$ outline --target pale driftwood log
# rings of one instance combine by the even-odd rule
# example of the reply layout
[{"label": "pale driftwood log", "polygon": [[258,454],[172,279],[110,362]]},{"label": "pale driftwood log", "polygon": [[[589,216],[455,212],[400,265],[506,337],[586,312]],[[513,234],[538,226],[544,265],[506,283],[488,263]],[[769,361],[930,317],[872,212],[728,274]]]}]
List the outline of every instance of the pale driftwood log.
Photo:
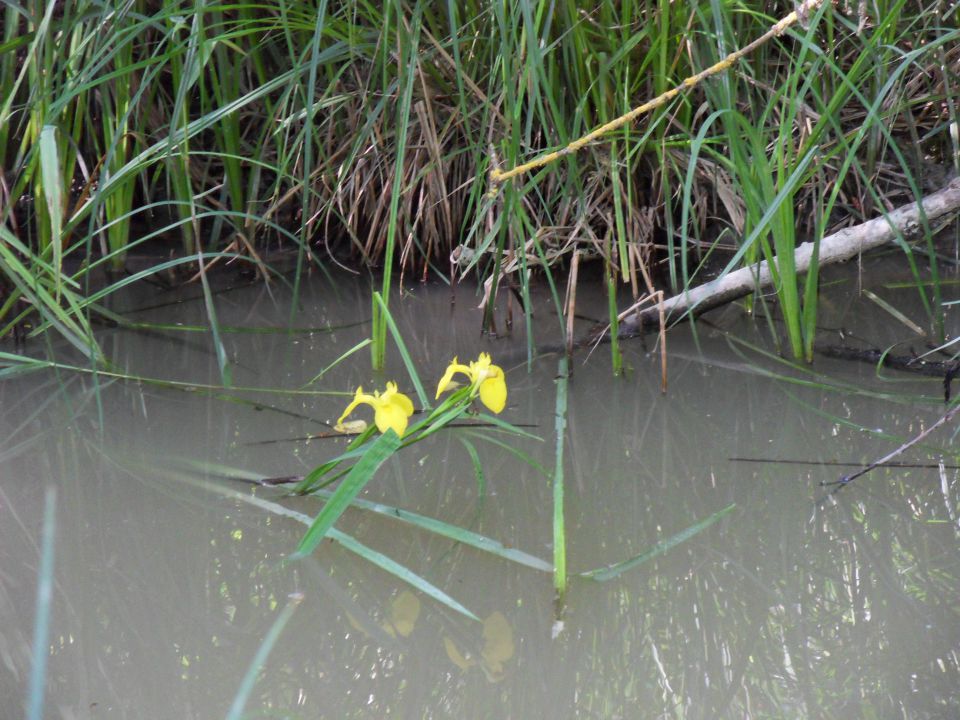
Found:
[{"label": "pale driftwood log", "polygon": [[[899,234],[908,239],[915,237],[921,232],[920,209],[921,204],[928,223],[960,211],[960,178],[956,178],[944,188],[926,197],[919,203],[912,203],[896,209],[885,215],[825,237],[820,241],[819,262],[820,267],[850,259],[864,252],[887,244]],[[768,263],[764,261],[732,272],[723,277],[703,284],[664,301],[663,310],[668,322],[693,317],[738,298],[772,285],[773,281]],[[638,334],[646,328],[657,326],[660,321],[658,306],[642,301],[621,314],[619,334],[622,338]],[[809,269],[814,243],[808,242],[797,246],[794,256],[797,273],[803,273]],[[646,308],[637,309],[646,303]]]}]

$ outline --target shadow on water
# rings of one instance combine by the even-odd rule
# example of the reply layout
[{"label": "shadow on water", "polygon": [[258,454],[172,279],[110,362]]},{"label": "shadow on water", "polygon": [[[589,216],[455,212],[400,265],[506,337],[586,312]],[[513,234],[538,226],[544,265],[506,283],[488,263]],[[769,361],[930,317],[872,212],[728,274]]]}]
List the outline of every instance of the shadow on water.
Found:
[{"label": "shadow on water", "polygon": [[[46,692],[48,718],[205,718],[226,716],[251,662],[293,593],[304,596],[265,663],[247,702],[248,717],[671,718],[950,717],[960,713],[960,536],[958,530],[960,479],[956,469],[876,469],[818,508],[821,485],[843,473],[828,462],[868,463],[942,416],[939,383],[831,360],[818,360],[813,373],[751,349],[753,330],[731,311],[712,318],[718,327],[679,328],[670,335],[670,392],[660,395],[657,358],[636,341],[625,346],[628,375],[612,379],[604,349],[576,360],[569,388],[565,465],[568,568],[572,576],[561,627],[554,622],[551,575],[510,563],[370,512],[348,510],[336,527],[411,568],[470,608],[482,622],[466,620],[330,542],[302,562],[283,563],[303,534],[303,524],[204,485],[263,498],[309,516],[318,512],[320,500],[184,472],[183,459],[271,476],[302,474],[343,446],[341,440],[283,441],[326,431],[358,384],[377,384],[365,350],[327,373],[319,389],[346,394],[198,391],[220,382],[216,359],[200,335],[110,330],[102,338],[123,372],[196,384],[191,390],[95,379],[70,373],[25,376],[0,384],[4,410],[0,499],[0,658],[0,694],[26,702],[45,489],[57,487],[57,536]],[[551,558],[551,482],[473,429],[441,432],[387,463],[363,496],[465,527],[541,558]],[[492,341],[479,337],[474,297],[462,287],[451,309],[449,288],[416,286],[392,308],[424,381],[438,377],[455,353],[464,359],[488,349],[509,373],[508,421],[533,425],[546,442],[522,441],[517,447],[551,466],[556,357],[538,357],[527,372],[523,339]],[[228,335],[236,386],[299,389],[370,330],[362,325],[326,332]],[[342,286],[336,300],[320,288],[307,288],[302,315],[313,328],[365,320],[369,289]],[[694,538],[604,584],[574,576],[637,554],[732,503],[736,510]],[[283,327],[289,311],[256,286],[222,297],[219,310],[223,324]],[[903,331],[838,295],[825,301],[827,326],[858,321],[857,333],[882,345]],[[948,427],[902,459],[922,463],[953,460]],[[809,461],[810,465],[730,462],[734,457]],[[184,306],[176,321],[202,324],[201,308]],[[406,384],[401,364],[395,356],[385,377]],[[580,292],[586,312],[606,301]],[[483,472],[479,474],[462,439],[469,438]],[[170,320],[159,309],[141,314],[150,321]],[[544,302],[539,325],[552,323]]]}]

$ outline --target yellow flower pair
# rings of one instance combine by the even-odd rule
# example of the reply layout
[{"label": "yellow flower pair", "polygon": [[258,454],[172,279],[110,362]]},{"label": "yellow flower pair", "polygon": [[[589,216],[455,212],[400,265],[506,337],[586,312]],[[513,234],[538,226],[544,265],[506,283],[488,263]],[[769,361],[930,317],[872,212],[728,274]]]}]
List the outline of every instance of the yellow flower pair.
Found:
[{"label": "yellow flower pair", "polygon": [[507,397],[507,389],[503,371],[498,365],[493,365],[489,354],[481,352],[477,361],[471,362],[468,367],[459,363],[455,356],[438,384],[436,399],[445,391],[452,381],[453,376],[458,373],[467,375],[470,379],[472,389],[471,396],[475,397],[478,392],[483,404],[494,413],[499,413],[505,408]]},{"label": "yellow flower pair", "polygon": [[[471,383],[471,397],[479,396],[482,403],[494,413],[500,413],[506,405],[507,391],[504,373],[500,367],[492,364],[489,354],[481,353],[477,361],[471,362],[468,367],[459,363],[455,356],[438,384],[436,395],[437,399],[449,387],[455,374],[460,373],[468,376]],[[381,433],[391,429],[401,437],[407,428],[409,417],[414,413],[414,407],[410,398],[399,392],[395,383],[389,381],[383,394],[375,391],[372,395],[364,393],[362,387],[358,387],[353,400],[344,411],[338,420],[336,428],[344,429],[344,421],[359,404],[367,404],[374,408],[375,414],[374,422]]]}]

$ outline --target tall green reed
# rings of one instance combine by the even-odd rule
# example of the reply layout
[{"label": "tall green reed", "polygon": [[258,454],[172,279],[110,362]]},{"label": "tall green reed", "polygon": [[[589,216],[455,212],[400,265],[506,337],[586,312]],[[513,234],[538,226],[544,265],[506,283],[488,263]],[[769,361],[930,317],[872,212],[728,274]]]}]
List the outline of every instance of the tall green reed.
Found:
[{"label": "tall green reed", "polygon": [[568,577],[567,569],[566,534],[564,503],[565,488],[564,477],[564,452],[567,424],[567,402],[568,370],[567,359],[564,357],[559,360],[558,369],[555,420],[555,460],[553,474],[553,507],[552,512],[553,524],[554,589],[561,604],[566,593]]},{"label": "tall green reed", "polygon": [[[401,198],[406,194],[404,164],[407,148],[408,125],[410,121],[414,82],[419,70],[419,49],[423,4],[418,0],[409,19],[402,3],[393,3],[397,33],[397,54],[401,59],[397,80],[399,99],[397,110],[397,134],[392,183],[390,187],[389,209],[381,295],[384,303],[389,303],[394,257],[397,248],[398,218]],[[386,317],[378,303],[372,302],[373,329],[371,350],[373,367],[382,370],[385,364],[386,344]]]}]

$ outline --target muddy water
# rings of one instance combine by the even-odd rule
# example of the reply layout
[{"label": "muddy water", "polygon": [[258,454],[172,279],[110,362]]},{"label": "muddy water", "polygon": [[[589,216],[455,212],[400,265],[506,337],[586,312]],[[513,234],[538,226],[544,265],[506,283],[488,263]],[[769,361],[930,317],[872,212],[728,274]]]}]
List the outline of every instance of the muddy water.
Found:
[{"label": "muddy water", "polygon": [[[312,378],[367,335],[367,325],[312,332],[230,333],[224,340],[236,388],[286,388],[288,394],[204,389],[221,383],[216,356],[204,333],[107,331],[101,339],[118,372],[193,384],[170,388],[69,371],[37,373],[3,382],[0,439],[0,686],[7,718],[22,716],[30,667],[44,492],[57,490],[54,588],[45,697],[47,718],[210,718],[226,716],[255,657],[292,596],[302,597],[262,667],[245,705],[248,718],[739,718],[956,717],[960,712],[960,486],[948,428],[900,458],[921,464],[946,460],[946,469],[901,468],[875,471],[818,506],[822,483],[849,471],[827,463],[878,459],[942,415],[939,383],[821,359],[812,372],[769,357],[766,331],[727,311],[670,335],[669,392],[660,394],[658,358],[638,340],[624,346],[627,375],[612,379],[607,347],[574,360],[565,458],[568,567],[573,574],[624,561],[733,503],[733,513],[681,545],[605,583],[574,577],[559,619],[549,574],[519,566],[368,512],[349,510],[336,527],[408,567],[467,606],[482,622],[456,614],[331,541],[302,562],[284,563],[305,529],[296,519],[247,502],[251,496],[314,515],[321,502],[220,477],[231,469],[270,476],[302,474],[341,448],[340,440],[302,440],[338,417],[346,398],[314,391],[347,391],[393,379],[413,393],[398,356],[382,378],[371,373],[366,349],[302,391]],[[549,561],[552,557],[551,485],[543,476],[475,431],[451,430],[406,451],[384,467],[363,496],[466,527]],[[393,306],[398,323],[428,388],[455,354],[467,359],[486,349],[508,370],[509,404],[503,416],[543,438],[512,443],[538,461],[553,466],[557,356],[537,356],[528,367],[520,319],[513,339],[482,339],[473,291],[461,287],[452,306],[450,288],[413,286]],[[306,288],[296,326],[343,326],[366,320],[369,294],[364,284],[315,282]],[[904,326],[839,285],[825,295],[823,322],[882,344],[909,335]],[[283,328],[290,318],[285,292],[255,287],[218,296],[220,323],[251,328]],[[203,322],[200,302],[136,313],[143,321]],[[913,293],[877,283],[872,291],[923,319]],[[541,341],[554,335],[555,321],[543,296],[535,317]],[[601,317],[604,300],[580,290],[581,312]],[[124,301],[129,308],[167,298],[146,289]],[[806,461],[802,464],[750,462],[730,458]],[[483,473],[476,473],[465,440],[475,449]]]}]

